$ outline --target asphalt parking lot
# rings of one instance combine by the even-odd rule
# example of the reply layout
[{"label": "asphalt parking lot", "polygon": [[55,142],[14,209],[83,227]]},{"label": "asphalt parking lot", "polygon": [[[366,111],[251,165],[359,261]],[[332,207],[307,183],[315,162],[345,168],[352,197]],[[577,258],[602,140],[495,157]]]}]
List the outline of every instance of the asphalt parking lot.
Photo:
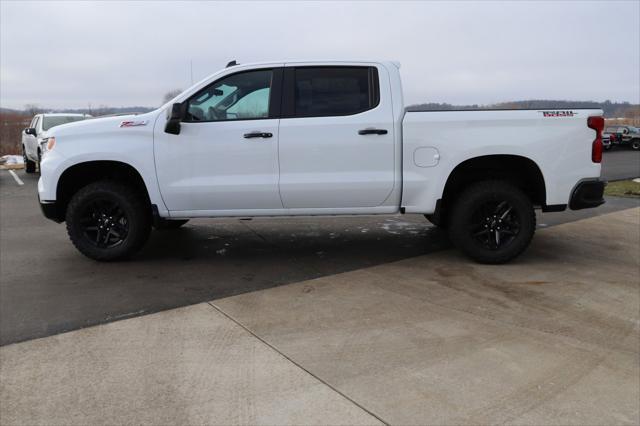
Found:
[{"label": "asphalt parking lot", "polygon": [[627,147],[615,147],[603,154],[603,162],[602,175],[608,180],[616,180],[627,179],[631,177],[640,177],[640,151],[633,151]]},{"label": "asphalt parking lot", "polygon": [[[433,227],[421,216],[311,218],[194,220],[180,230],[155,232],[144,250],[130,261],[117,263],[98,263],[85,258],[76,251],[68,240],[64,226],[44,219],[39,211],[36,194],[37,175],[26,175],[23,170],[15,172],[25,185],[18,185],[7,171],[0,169],[0,271],[0,344],[4,345],[140,315],[372,266],[440,251],[450,247],[445,234]],[[541,228],[638,206],[638,200],[610,197],[604,206],[594,209],[572,212],[539,214],[538,223]],[[619,150],[605,154],[603,173],[640,175],[640,153]]]}]

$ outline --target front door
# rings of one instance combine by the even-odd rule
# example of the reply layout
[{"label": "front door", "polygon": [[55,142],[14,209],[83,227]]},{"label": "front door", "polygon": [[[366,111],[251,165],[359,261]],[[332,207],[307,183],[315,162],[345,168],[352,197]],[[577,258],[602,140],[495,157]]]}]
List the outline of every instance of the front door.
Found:
[{"label": "front door", "polygon": [[280,104],[279,89],[274,90],[274,86],[280,86],[281,68],[245,71],[226,76],[206,87],[185,101],[186,116],[181,124],[181,132],[177,135],[164,133],[164,120],[158,120],[154,140],[157,174],[163,200],[170,212],[188,212],[192,215],[232,214],[238,210],[261,210],[282,209],[278,188],[278,112],[273,110]]}]

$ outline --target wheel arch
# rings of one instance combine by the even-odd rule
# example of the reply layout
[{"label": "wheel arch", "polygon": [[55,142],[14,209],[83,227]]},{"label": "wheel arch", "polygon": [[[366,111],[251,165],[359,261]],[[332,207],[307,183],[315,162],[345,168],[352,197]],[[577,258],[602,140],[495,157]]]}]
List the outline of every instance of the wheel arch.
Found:
[{"label": "wheel arch", "polygon": [[124,183],[132,186],[141,194],[151,213],[151,204],[149,192],[146,184],[139,171],[133,166],[125,162],[113,160],[93,160],[74,164],[63,171],[58,180],[56,188],[57,211],[58,219],[63,221],[66,214],[66,209],[71,199],[76,192],[87,185],[94,182],[105,179],[109,179]]},{"label": "wheel arch", "polygon": [[444,185],[441,197],[437,202],[435,216],[441,219],[447,217],[444,213],[455,201],[458,194],[471,184],[483,180],[507,180],[522,189],[535,206],[546,208],[546,186],[543,173],[537,163],[531,159],[524,156],[511,154],[494,154],[472,157],[460,162],[453,168]]}]

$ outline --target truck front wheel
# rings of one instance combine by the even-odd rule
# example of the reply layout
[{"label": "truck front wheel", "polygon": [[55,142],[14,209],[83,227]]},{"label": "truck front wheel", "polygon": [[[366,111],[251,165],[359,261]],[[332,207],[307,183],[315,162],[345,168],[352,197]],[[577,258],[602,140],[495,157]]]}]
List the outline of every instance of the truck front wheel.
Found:
[{"label": "truck front wheel", "polygon": [[36,169],[36,163],[28,158],[25,147],[23,145],[23,160],[25,167],[25,172],[31,174],[31,173],[35,173]]},{"label": "truck front wheel", "polygon": [[505,181],[484,181],[469,186],[458,198],[455,204],[450,218],[449,229],[450,238],[456,247],[471,258],[481,263],[494,264],[506,263],[519,255],[528,247],[535,231],[535,214],[531,201],[519,188]]},{"label": "truck front wheel", "polygon": [[68,234],[72,242],[81,253],[94,260],[107,261],[125,258],[138,251],[144,244],[148,238],[151,226],[151,220],[149,210],[139,193],[130,187],[118,182],[106,180],[92,183],[79,190],[72,198],[67,207],[66,214],[66,223]]}]

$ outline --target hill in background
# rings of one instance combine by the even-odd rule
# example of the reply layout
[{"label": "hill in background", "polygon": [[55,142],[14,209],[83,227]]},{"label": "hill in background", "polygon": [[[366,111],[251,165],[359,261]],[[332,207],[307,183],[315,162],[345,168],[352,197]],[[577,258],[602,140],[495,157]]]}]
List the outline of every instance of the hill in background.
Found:
[{"label": "hill in background", "polygon": [[[426,110],[471,110],[510,109],[551,109],[592,108],[602,109],[608,122],[618,124],[628,124],[640,127],[640,104],[611,102],[540,100],[525,100],[519,101],[499,103],[490,105],[454,105],[446,103],[426,103],[407,106],[407,111]],[[139,106],[125,107],[114,107],[100,106],[96,108],[54,109],[41,108],[34,105],[27,105],[24,110],[0,108],[0,155],[21,153],[21,131],[28,126],[34,114],[44,112],[58,112],[90,114],[95,117],[148,112],[155,108]]]}]

